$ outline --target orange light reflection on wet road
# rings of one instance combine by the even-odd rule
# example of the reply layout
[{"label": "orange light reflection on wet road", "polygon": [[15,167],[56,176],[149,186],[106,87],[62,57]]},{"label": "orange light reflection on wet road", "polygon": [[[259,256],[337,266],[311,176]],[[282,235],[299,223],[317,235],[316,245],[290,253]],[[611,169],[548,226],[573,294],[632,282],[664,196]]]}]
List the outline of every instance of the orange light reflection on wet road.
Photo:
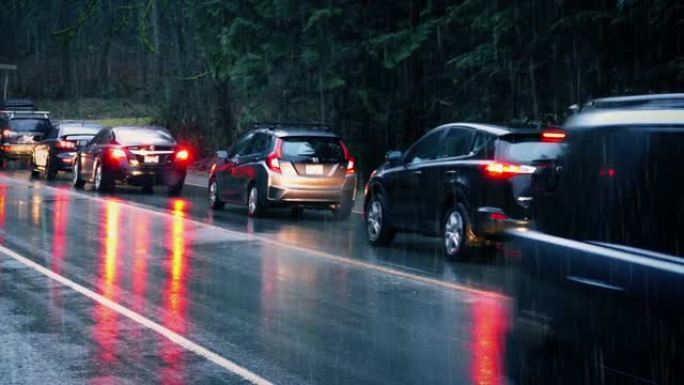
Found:
[{"label": "orange light reflection on wet road", "polygon": [[[6,192],[7,194],[6,186],[2,185],[4,186],[0,186],[0,230],[4,231],[5,227],[6,215]],[[0,234],[0,244],[4,244],[4,234]]]},{"label": "orange light reflection on wet road", "polygon": [[473,383],[477,385],[504,385],[504,372],[505,336],[510,322],[507,304],[498,301],[486,300],[478,300],[473,305],[473,322],[472,369]]},{"label": "orange light reflection on wet road", "polygon": [[[171,245],[171,260],[169,266],[169,277],[164,296],[164,326],[178,333],[184,334],[187,330],[187,312],[188,294],[187,289],[188,263],[188,252],[186,244],[185,213],[189,204],[184,199],[177,199],[172,202],[172,213],[169,244]],[[181,385],[185,383],[185,364],[183,356],[183,350],[164,338],[161,342],[161,355],[167,367],[161,369],[160,376],[160,382],[173,385]]]},{"label": "orange light reflection on wet road", "polygon": [[[107,201],[105,205],[105,223],[102,236],[104,245],[104,254],[102,258],[101,276],[99,288],[103,296],[109,299],[115,300],[115,288],[117,276],[117,261],[119,245],[120,205],[117,201]],[[93,333],[93,337],[99,346],[99,351],[97,355],[97,360],[100,365],[109,365],[114,363],[116,359],[117,342],[119,338],[118,315],[114,311],[103,305],[98,305],[94,311],[94,316],[96,323]]]}]

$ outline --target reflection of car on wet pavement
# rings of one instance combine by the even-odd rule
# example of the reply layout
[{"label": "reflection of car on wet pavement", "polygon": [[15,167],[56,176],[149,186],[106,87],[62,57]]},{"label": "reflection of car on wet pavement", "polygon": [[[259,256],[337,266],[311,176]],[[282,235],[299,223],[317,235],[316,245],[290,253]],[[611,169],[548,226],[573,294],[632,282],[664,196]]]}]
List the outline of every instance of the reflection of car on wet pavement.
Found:
[{"label": "reflection of car on wet pavement", "polygon": [[36,144],[31,157],[30,169],[32,177],[37,177],[42,171],[47,179],[53,179],[59,171],[71,171],[73,167],[73,161],[78,149],[86,145],[103,127],[102,125],[80,121],[62,121],[54,124],[43,140]]},{"label": "reflection of car on wet pavement", "polygon": [[4,166],[6,160],[30,159],[35,143],[41,140],[49,132],[52,127],[47,112],[20,109],[18,110],[4,110],[0,112],[0,169]]},{"label": "reflection of car on wet pavement", "polygon": [[355,159],[341,138],[329,130],[327,126],[315,124],[287,123],[263,123],[255,125],[255,129],[242,136],[228,151],[219,151],[209,179],[209,200],[212,208],[222,208],[225,203],[243,204],[247,206],[249,216],[260,216],[270,207],[289,207],[298,215],[304,208],[331,209],[339,219],[348,218],[353,208],[357,181]]},{"label": "reflection of car on wet pavement", "polygon": [[389,245],[397,231],[416,232],[442,237],[445,256],[452,258],[459,258],[495,240],[505,228],[528,226],[530,219],[529,206],[531,202],[530,179],[532,173],[557,157],[563,148],[564,132],[557,130],[512,129],[497,126],[477,124],[448,124],[432,130],[415,143],[405,154],[397,151],[388,153],[387,162],[373,173],[366,189],[365,209],[368,237],[372,245]]},{"label": "reflection of car on wet pavement", "polygon": [[[509,370],[516,383],[535,383],[535,379],[562,378],[562,383],[599,383],[674,384],[684,382],[681,348],[684,337],[682,302],[684,298],[684,202],[684,175],[681,171],[684,167],[684,95],[678,95],[679,107],[673,107],[676,94],[665,98],[658,96],[600,99],[594,103],[602,108],[586,108],[567,122],[568,151],[549,172],[535,175],[535,224],[538,231],[512,232],[516,247],[521,253],[520,265],[527,278],[520,278],[520,286],[516,294],[517,315],[510,341]],[[542,291],[535,289],[544,286],[550,288]]]},{"label": "reflection of car on wet pavement", "polygon": [[189,154],[187,150],[180,147],[168,131],[164,128],[148,126],[140,127],[126,126],[101,129],[90,142],[79,150],[74,161],[73,180],[74,187],[81,187],[87,182],[92,182],[98,191],[107,191],[119,183],[143,187],[144,191],[151,192],[154,185],[166,185],[170,195],[177,195],[182,191],[187,169]]}]

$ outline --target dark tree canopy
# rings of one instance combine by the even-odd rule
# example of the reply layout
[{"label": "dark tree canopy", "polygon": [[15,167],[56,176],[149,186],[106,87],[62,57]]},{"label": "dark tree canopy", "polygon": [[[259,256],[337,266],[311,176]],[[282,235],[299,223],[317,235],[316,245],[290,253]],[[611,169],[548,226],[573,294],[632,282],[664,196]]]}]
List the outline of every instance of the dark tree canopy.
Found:
[{"label": "dark tree canopy", "polygon": [[347,136],[366,164],[378,163],[385,149],[405,146],[432,126],[449,121],[478,121],[493,122],[562,120],[568,105],[596,96],[673,91],[681,91],[684,83],[684,5],[675,0],[471,0],[321,1],[273,0],[203,0],[7,0],[0,15],[1,60],[20,65],[15,93],[35,98],[133,97],[154,105],[158,112],[157,120],[211,148],[228,141],[249,122],[261,120],[285,120],[328,121]]}]

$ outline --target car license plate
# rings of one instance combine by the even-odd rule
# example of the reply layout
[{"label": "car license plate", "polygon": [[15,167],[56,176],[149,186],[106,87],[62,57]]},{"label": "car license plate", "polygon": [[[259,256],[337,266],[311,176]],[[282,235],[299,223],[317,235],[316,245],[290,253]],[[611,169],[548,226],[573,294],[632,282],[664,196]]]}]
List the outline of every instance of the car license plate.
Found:
[{"label": "car license plate", "polygon": [[155,164],[159,163],[159,156],[153,156],[148,155],[144,156],[144,163],[147,164]]},{"label": "car license plate", "polygon": [[309,175],[323,175],[324,172],[323,165],[317,164],[310,164],[306,165],[306,173]]}]

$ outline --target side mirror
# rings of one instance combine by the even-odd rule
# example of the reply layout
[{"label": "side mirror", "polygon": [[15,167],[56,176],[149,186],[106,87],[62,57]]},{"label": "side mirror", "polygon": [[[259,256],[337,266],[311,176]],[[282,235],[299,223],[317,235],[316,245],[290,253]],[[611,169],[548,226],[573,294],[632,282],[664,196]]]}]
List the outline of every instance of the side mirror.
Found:
[{"label": "side mirror", "polygon": [[401,151],[399,151],[393,150],[395,151],[390,151],[386,153],[385,160],[391,165],[398,165],[402,158],[403,154]]},{"label": "side mirror", "polygon": [[221,160],[226,160],[228,157],[228,152],[223,150],[221,150],[216,152],[216,157]]}]

